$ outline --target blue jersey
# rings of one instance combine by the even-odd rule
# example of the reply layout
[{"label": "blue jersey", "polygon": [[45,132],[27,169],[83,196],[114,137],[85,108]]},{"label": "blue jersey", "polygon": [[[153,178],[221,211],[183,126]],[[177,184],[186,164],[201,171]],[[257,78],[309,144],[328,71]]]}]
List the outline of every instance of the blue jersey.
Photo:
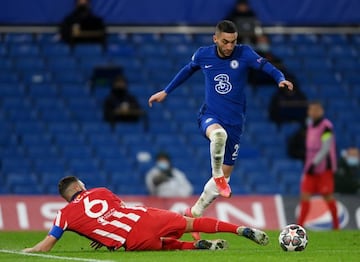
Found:
[{"label": "blue jersey", "polygon": [[222,59],[218,54],[216,45],[210,45],[212,46],[202,47],[197,50],[193,56],[191,62],[182,68],[165,89],[165,93],[169,93],[189,78],[197,70],[201,69],[205,77],[205,103],[206,113],[213,115],[220,119],[226,124],[235,125],[242,123],[246,109],[246,102],[245,89],[247,81],[247,74],[249,67],[262,70],[268,73],[278,83],[285,80],[284,76],[281,72],[265,59],[261,57],[250,47],[246,45],[236,45],[231,56]]}]

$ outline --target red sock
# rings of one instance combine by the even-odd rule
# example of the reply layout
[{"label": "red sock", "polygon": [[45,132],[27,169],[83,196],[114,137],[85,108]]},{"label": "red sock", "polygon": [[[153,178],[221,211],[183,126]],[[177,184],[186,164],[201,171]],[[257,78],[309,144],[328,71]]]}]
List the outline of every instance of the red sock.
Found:
[{"label": "red sock", "polygon": [[230,223],[224,222],[211,218],[201,217],[203,218],[196,218],[194,219],[193,228],[193,232],[214,233],[218,232],[222,232],[237,233],[237,230],[239,226]]},{"label": "red sock", "polygon": [[337,214],[337,209],[336,202],[334,199],[328,202],[327,203],[332,217],[333,225],[333,229],[339,229],[339,222]]},{"label": "red sock", "polygon": [[299,215],[297,224],[298,224],[302,226],[304,225],[306,217],[310,209],[310,201],[304,200],[302,200],[300,204],[300,213]]},{"label": "red sock", "polygon": [[184,250],[195,249],[194,242],[189,242],[181,241],[176,239],[168,238],[163,238],[162,241],[162,250]]}]

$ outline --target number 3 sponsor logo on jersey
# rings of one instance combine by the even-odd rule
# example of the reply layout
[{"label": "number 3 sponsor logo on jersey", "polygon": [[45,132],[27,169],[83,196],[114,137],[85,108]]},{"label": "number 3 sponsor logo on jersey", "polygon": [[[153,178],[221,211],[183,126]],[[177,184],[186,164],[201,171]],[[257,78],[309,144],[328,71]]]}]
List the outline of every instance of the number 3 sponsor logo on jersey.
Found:
[{"label": "number 3 sponsor logo on jersey", "polygon": [[214,77],[214,81],[218,82],[217,83],[215,86],[215,90],[220,94],[225,94],[229,93],[232,89],[232,85],[229,81],[229,76],[226,74],[219,74]]}]

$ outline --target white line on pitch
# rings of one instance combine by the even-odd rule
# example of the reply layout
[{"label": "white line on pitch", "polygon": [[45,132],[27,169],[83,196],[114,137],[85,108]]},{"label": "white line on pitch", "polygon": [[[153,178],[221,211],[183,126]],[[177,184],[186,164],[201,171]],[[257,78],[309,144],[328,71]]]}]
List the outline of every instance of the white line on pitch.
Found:
[{"label": "white line on pitch", "polygon": [[39,257],[52,259],[65,260],[77,261],[92,262],[115,262],[111,260],[103,260],[91,259],[72,257],[58,256],[45,254],[35,253],[27,253],[20,251],[8,250],[0,249],[0,253],[4,253],[21,255],[28,256]]}]

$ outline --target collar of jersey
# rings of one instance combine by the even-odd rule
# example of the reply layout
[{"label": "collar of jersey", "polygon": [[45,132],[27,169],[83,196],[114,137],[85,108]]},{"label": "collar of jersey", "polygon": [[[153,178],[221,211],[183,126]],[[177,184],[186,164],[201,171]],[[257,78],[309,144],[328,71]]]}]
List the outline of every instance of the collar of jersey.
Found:
[{"label": "collar of jersey", "polygon": [[73,201],[77,196],[83,192],[82,190],[77,192],[71,197],[71,201]]}]

